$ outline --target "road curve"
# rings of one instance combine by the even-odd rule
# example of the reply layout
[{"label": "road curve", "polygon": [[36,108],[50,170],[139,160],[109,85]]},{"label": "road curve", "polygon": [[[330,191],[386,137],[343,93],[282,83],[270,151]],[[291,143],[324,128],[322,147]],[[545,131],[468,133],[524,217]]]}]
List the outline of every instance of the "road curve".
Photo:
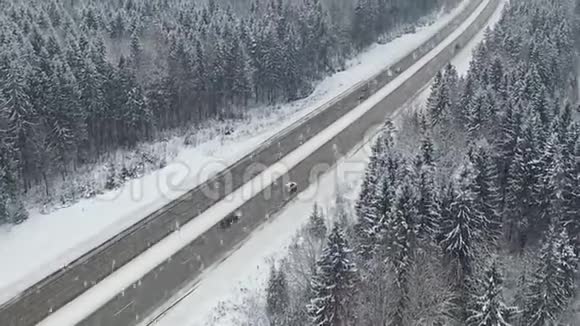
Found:
[{"label": "road curve", "polygon": [[[27,326],[35,324],[85,291],[195,217],[260,173],[265,168],[292,151],[337,120],[396,77],[394,71],[405,71],[445,39],[472,14],[483,0],[473,0],[465,9],[446,26],[424,44],[391,67],[380,72],[369,80],[359,83],[331,102],[322,106],[271,139],[224,171],[90,252],[36,284],[0,307],[0,325]],[[87,318],[82,325],[131,325],[136,323],[169,297],[184,284],[198,275],[205,267],[217,261],[226,252],[242,240],[269,215],[273,213],[287,201],[288,197],[280,183],[269,188],[269,201],[264,201],[262,195],[255,196],[240,208],[243,216],[253,216],[225,230],[218,225],[183,249],[166,263],[150,272],[135,286],[127,289],[120,295]],[[454,44],[465,44],[477,30],[478,26],[469,29],[460,38],[412,77],[364,117],[354,122],[329,144],[313,154],[283,177],[297,181],[301,188],[308,186],[311,165],[322,163],[335,164],[337,147],[343,154],[361,140],[369,122],[375,124],[403,103],[411,95],[431,78],[449,58],[456,49]],[[262,166],[248,174],[249,167]]]}]

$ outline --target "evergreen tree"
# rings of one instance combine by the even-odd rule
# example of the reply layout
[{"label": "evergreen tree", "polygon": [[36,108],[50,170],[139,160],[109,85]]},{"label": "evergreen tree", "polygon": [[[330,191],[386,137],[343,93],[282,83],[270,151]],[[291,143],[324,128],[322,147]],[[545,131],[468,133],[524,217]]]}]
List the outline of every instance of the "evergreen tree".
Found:
[{"label": "evergreen tree", "polygon": [[503,300],[502,291],[503,281],[495,261],[485,272],[484,279],[480,281],[481,287],[477,294],[472,297],[473,303],[469,310],[469,316],[466,321],[468,326],[512,326],[512,319],[516,312],[516,308],[507,306]]},{"label": "evergreen tree", "polygon": [[411,268],[414,248],[416,244],[416,226],[417,220],[416,201],[411,186],[410,180],[406,180],[397,192],[395,200],[395,204],[392,209],[392,220],[390,234],[388,262],[391,264],[395,275],[395,285],[397,292],[395,296],[396,304],[391,319],[391,325],[404,325],[406,318],[406,311],[408,308],[409,273]]},{"label": "evergreen tree", "polygon": [[5,74],[2,83],[3,90],[2,95],[3,100],[2,108],[6,115],[8,131],[6,135],[8,137],[14,152],[15,158],[14,160],[19,168],[18,175],[28,181],[27,173],[36,157],[34,152],[35,128],[37,113],[34,109],[29,94],[28,86],[22,74],[19,73],[17,67],[6,67],[3,71]]},{"label": "evergreen tree", "polygon": [[395,190],[392,182],[385,174],[381,179],[374,191],[373,197],[377,199],[373,203],[371,209],[375,214],[372,219],[359,220],[356,227],[359,244],[358,253],[364,258],[370,258],[381,251],[386,239],[386,232],[392,219],[391,212],[391,208],[395,200]]},{"label": "evergreen tree", "polygon": [[277,270],[274,265],[272,265],[266,293],[266,308],[271,326],[279,326],[288,325],[287,313],[290,299],[288,285],[285,274],[283,270]]},{"label": "evergreen tree", "polygon": [[544,242],[539,254],[538,266],[533,274],[528,287],[526,303],[524,311],[524,318],[526,325],[535,326],[542,326],[547,324],[556,322],[560,314],[566,307],[569,301],[569,296],[570,284],[573,284],[573,276],[568,272],[576,269],[576,260],[573,256],[573,251],[570,247],[568,238],[565,230],[559,232],[552,224],[547,233]]},{"label": "evergreen tree", "polygon": [[487,99],[486,92],[480,88],[478,91],[476,91],[470,103],[468,103],[467,112],[467,125],[466,123],[467,130],[470,136],[473,140],[477,139],[485,127],[487,122],[491,122],[490,117],[491,104],[487,103]]},{"label": "evergreen tree", "polygon": [[322,240],[326,238],[327,229],[324,217],[322,212],[317,204],[315,204],[309,218],[308,229],[310,235],[317,239]]},{"label": "evergreen tree", "polygon": [[435,153],[433,141],[429,135],[424,135],[421,144],[421,154],[420,158],[422,165],[426,165],[426,166],[430,167],[434,166],[435,162],[434,151]]},{"label": "evergreen tree", "polygon": [[575,142],[574,157],[575,163],[573,167],[573,171],[571,180],[572,190],[570,194],[570,203],[571,207],[569,213],[571,213],[568,218],[566,218],[564,222],[567,228],[572,239],[579,241],[578,237],[580,236],[580,218],[577,217],[580,216],[580,137],[577,137]]},{"label": "evergreen tree", "polygon": [[[458,98],[458,88],[459,76],[455,66],[448,62],[444,70],[444,75],[443,84],[447,89],[448,94],[449,98],[449,108],[451,111]],[[452,112],[447,110],[447,115]]]},{"label": "evergreen tree", "polygon": [[448,96],[445,85],[444,86],[443,73],[439,71],[435,76],[431,86],[431,91],[427,101],[426,111],[428,112],[431,121],[431,125],[437,125],[440,121],[442,113],[445,110],[448,103]]},{"label": "evergreen tree", "polygon": [[68,170],[67,166],[75,155],[79,145],[86,139],[86,131],[84,111],[78,109],[78,102],[79,94],[74,77],[70,71],[64,66],[54,68],[54,73],[51,79],[51,93],[48,97],[48,105],[43,114],[44,123],[50,128],[45,140],[46,151],[59,163],[57,169],[65,176]]},{"label": "evergreen tree", "polygon": [[441,217],[440,207],[438,202],[432,171],[428,168],[423,168],[419,173],[418,187],[417,216],[417,229],[416,233],[418,238],[423,239],[434,239],[435,235],[439,228]]},{"label": "evergreen tree", "polygon": [[101,148],[103,140],[102,138],[102,132],[99,127],[105,118],[106,109],[103,89],[104,76],[100,75],[94,63],[87,58],[84,62],[83,69],[77,79],[79,92],[78,102],[81,107],[83,107],[86,115],[87,130],[90,144],[94,149]]},{"label": "evergreen tree", "polygon": [[544,224],[541,216],[533,216],[537,211],[536,190],[539,181],[538,176],[541,171],[538,166],[538,160],[537,143],[532,129],[526,128],[523,132],[523,136],[518,138],[510,168],[509,168],[505,198],[504,223],[506,224],[508,240],[510,240],[516,249],[523,249],[527,241],[527,235],[532,222],[536,227],[541,230]]},{"label": "evergreen tree", "polygon": [[515,153],[516,146],[521,133],[521,116],[518,110],[515,109],[511,103],[508,103],[505,108],[497,142],[498,158],[499,181],[502,197],[502,203],[504,203],[510,175],[510,169]]},{"label": "evergreen tree", "polygon": [[446,213],[442,216],[441,233],[441,244],[446,255],[455,266],[456,279],[461,285],[465,280],[465,278],[471,274],[474,260],[476,254],[475,250],[480,244],[481,212],[476,209],[475,196],[472,190],[473,175],[472,169],[466,168],[462,174],[461,179],[458,185],[452,202],[450,203]]},{"label": "evergreen tree", "polygon": [[135,33],[134,32],[131,36],[130,51],[130,58],[131,64],[134,70],[138,72],[143,62],[143,48],[140,41],[139,36]]},{"label": "evergreen tree", "polygon": [[440,72],[436,74],[431,89],[431,93],[427,101],[427,111],[430,117],[432,126],[436,126],[442,122],[450,122],[449,118],[453,112],[458,95],[458,74],[454,66],[449,63],[445,68],[443,73]]},{"label": "evergreen tree", "polygon": [[547,210],[544,210],[544,214],[548,215],[560,221],[565,225],[573,232],[575,232],[578,216],[578,211],[574,204],[574,166],[572,154],[565,144],[558,143],[554,136],[548,142],[544,157],[542,159],[542,163],[545,173],[543,179],[545,199]]},{"label": "evergreen tree", "polygon": [[500,58],[496,57],[493,61],[489,73],[490,77],[489,81],[491,86],[494,91],[500,94],[504,92],[503,88],[504,68]]},{"label": "evergreen tree", "polygon": [[112,22],[111,21],[110,35],[112,39],[119,39],[123,37],[126,31],[126,23],[124,18],[121,13],[117,13],[116,16]]},{"label": "evergreen tree", "polygon": [[373,1],[369,0],[357,0],[354,11],[352,39],[356,42],[356,44],[359,49],[364,47],[370,44],[373,39],[375,35],[373,32],[374,28],[374,16],[376,12],[373,7]]},{"label": "evergreen tree", "polygon": [[308,311],[313,324],[319,326],[338,326],[351,325],[355,318],[353,308],[355,296],[355,287],[358,277],[358,272],[354,264],[351,259],[351,250],[349,246],[344,233],[337,224],[335,224],[328,238],[328,242],[320,258],[317,263],[317,270],[312,280],[312,286],[311,300],[308,306]]},{"label": "evergreen tree", "polygon": [[461,96],[459,100],[458,107],[454,114],[457,121],[457,126],[464,126],[468,128],[472,117],[472,110],[473,99],[477,90],[476,89],[475,77],[471,74],[468,74],[465,78],[463,89]]},{"label": "evergreen tree", "polygon": [[[2,130],[0,132],[0,159],[0,224],[19,224],[23,222],[28,218],[28,214],[19,196],[17,180],[15,171],[16,165],[13,159],[13,149],[10,142],[6,141],[10,139],[4,136]],[[0,113],[0,127],[2,124],[2,116]]]},{"label": "evergreen tree", "polygon": [[477,210],[482,213],[484,223],[483,227],[484,237],[491,242],[495,242],[501,234],[501,217],[499,213],[499,191],[496,185],[497,175],[494,163],[486,149],[480,147],[475,154],[472,160],[475,172],[473,189],[475,197],[475,205]]},{"label": "evergreen tree", "polygon": [[557,247],[556,249],[560,258],[561,288],[566,296],[569,298],[573,298],[576,294],[576,283],[578,263],[578,257],[567,231],[566,228],[562,228],[558,235],[557,243]]},{"label": "evergreen tree", "polygon": [[357,213],[358,221],[356,229],[359,237],[360,246],[359,250],[363,257],[369,257],[375,250],[383,231],[383,224],[385,215],[390,209],[392,202],[394,191],[394,181],[388,171],[392,154],[391,149],[393,140],[391,134],[390,124],[387,123],[379,135],[371,150],[371,157],[366,169],[358,200],[356,201],[355,209]]}]

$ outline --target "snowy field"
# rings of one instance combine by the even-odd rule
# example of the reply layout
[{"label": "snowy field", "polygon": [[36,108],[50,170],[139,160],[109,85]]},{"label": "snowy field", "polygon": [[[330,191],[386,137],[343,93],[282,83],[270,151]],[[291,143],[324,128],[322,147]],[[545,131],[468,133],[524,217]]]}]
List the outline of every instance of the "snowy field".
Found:
[{"label": "snowy field", "polygon": [[93,198],[83,200],[69,207],[63,208],[46,215],[33,210],[30,220],[23,224],[9,229],[0,229],[0,262],[3,267],[0,271],[0,303],[9,299],[49,274],[64,266],[184,193],[254,149],[265,140],[324,103],[335,97],[360,81],[367,79],[379,70],[394,63],[428,39],[448,22],[465,6],[465,2],[450,13],[437,17],[434,24],[417,29],[416,33],[404,35],[386,44],[376,44],[348,63],[347,69],[323,80],[310,97],[282,106],[256,109],[248,119],[234,126],[234,133],[229,136],[208,136],[206,140],[193,146],[174,148],[177,153],[175,159],[164,168],[141,178],[128,182],[121,188]]},{"label": "snowy field", "polygon": [[[289,245],[298,230],[307,220],[314,204],[317,203],[326,212],[334,210],[336,194],[339,190],[346,200],[353,201],[356,197],[370,152],[370,147],[368,143],[361,146],[339,162],[335,167],[309,188],[296,200],[287,206],[276,218],[256,231],[248,241],[221,263],[206,271],[199,281],[179,294],[159,312],[165,311],[161,317],[153,321],[149,320],[143,325],[151,323],[157,326],[194,326],[217,325],[223,326],[236,325],[236,309],[244,304],[244,300],[258,292],[265,286],[270,270],[269,263],[285,256]],[[466,74],[473,51],[484,35],[483,29],[452,61],[460,74]],[[429,92],[428,87],[423,90],[403,109],[416,108],[424,104]],[[486,26],[492,27],[499,21],[504,3],[503,1]],[[176,305],[168,309],[172,304],[180,299]]]}]

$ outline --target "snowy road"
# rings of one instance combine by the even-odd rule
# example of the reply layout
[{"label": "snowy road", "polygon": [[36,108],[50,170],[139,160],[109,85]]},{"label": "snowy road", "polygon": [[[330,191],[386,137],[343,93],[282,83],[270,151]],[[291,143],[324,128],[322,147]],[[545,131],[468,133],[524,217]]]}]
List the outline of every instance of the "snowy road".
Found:
[{"label": "snowy road", "polygon": [[[290,204],[274,219],[255,232],[249,240],[222,262],[208,270],[194,283],[184,289],[142,325],[152,324],[156,326],[194,326],[215,325],[226,326],[233,322],[226,317],[220,316],[219,309],[224,302],[234,306],[241,303],[248,292],[260,291],[266,283],[269,275],[269,262],[285,255],[289,244],[300,227],[306,222],[314,204],[317,203],[328,211],[333,204],[338,186],[352,190],[347,195],[355,195],[370,153],[369,145],[360,146],[337,164],[333,169],[321,177],[319,181],[313,184],[296,200]],[[483,29],[450,61],[456,66],[459,73],[463,75],[467,72],[473,51],[483,38]],[[423,105],[430,91],[426,86],[414,99],[405,105],[404,110]],[[492,27],[499,21],[505,0],[500,5],[485,27]]]}]

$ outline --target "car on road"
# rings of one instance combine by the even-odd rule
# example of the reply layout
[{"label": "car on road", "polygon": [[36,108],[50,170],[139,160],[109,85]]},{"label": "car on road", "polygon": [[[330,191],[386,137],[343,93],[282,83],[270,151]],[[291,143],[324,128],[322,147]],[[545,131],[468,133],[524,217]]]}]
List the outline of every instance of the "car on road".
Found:
[{"label": "car on road", "polygon": [[240,211],[236,211],[223,219],[219,222],[219,225],[221,229],[227,229],[229,228],[240,221],[242,215]]},{"label": "car on road", "polygon": [[288,182],[286,185],[286,190],[288,194],[293,195],[297,192],[298,189],[297,184],[296,182]]}]

